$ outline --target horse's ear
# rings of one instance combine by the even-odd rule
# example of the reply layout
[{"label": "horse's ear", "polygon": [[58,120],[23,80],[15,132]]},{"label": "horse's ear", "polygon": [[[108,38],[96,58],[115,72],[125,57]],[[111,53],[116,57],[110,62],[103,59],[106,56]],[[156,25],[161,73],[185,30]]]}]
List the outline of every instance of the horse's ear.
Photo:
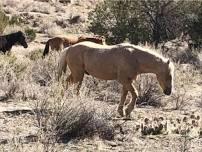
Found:
[{"label": "horse's ear", "polygon": [[18,31],[17,33],[19,34],[23,34],[22,31]]},{"label": "horse's ear", "polygon": [[167,64],[169,65],[170,61],[168,58]]}]

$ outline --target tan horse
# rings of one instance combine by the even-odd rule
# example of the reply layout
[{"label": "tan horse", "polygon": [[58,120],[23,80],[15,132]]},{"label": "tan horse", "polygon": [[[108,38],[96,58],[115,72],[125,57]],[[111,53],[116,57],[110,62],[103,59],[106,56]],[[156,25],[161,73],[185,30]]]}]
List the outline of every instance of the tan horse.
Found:
[{"label": "tan horse", "polygon": [[65,37],[60,37],[60,36],[49,39],[46,43],[45,48],[43,53],[43,57],[49,53],[49,48],[50,46],[51,50],[53,50],[60,51],[64,49],[64,47],[67,47],[74,44],[84,41],[89,41],[94,42],[100,44],[104,44],[104,39],[103,37],[95,36],[89,37],[91,36],[80,36],[80,37],[72,35],[70,35]]},{"label": "tan horse", "polygon": [[[128,117],[133,109],[136,103],[136,99],[138,95],[137,91],[133,85],[132,87],[132,81],[136,79],[137,75],[143,73],[152,73],[156,74],[158,82],[163,90],[164,94],[169,95],[171,94],[173,78],[174,66],[172,62],[158,54],[142,47],[133,45],[126,43],[115,45],[101,45],[90,42],[82,42],[71,46],[63,51],[60,59],[59,64],[58,79],[62,74],[62,72],[66,72],[67,64],[71,72],[67,79],[67,84],[72,83],[78,83],[77,88],[79,92],[79,90],[85,73],[92,75],[94,77],[104,80],[117,80],[122,86],[122,91],[121,100],[118,107],[118,113],[122,116],[124,116],[124,112],[125,111],[125,116]],[[128,92],[130,92],[132,96],[132,100],[127,104],[124,111],[123,110],[124,103],[126,99]]]}]

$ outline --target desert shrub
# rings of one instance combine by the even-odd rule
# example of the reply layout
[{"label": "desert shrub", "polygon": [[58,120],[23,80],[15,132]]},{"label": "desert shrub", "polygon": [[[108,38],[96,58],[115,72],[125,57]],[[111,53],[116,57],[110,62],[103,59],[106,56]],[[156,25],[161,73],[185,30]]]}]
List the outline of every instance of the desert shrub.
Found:
[{"label": "desert shrub", "polygon": [[23,21],[20,16],[14,15],[10,18],[9,23],[9,25],[15,25],[13,24],[18,25],[20,25],[24,22]]},{"label": "desert shrub", "polygon": [[14,96],[16,92],[18,87],[17,76],[16,67],[12,65],[15,63],[16,58],[14,57],[3,57],[3,55],[0,55],[1,62],[0,63],[0,69],[1,73],[0,74],[0,86],[1,86],[0,90],[2,90],[5,94],[5,96],[0,100],[6,100],[14,97]]},{"label": "desert shrub", "polygon": [[25,34],[26,34],[28,40],[33,41],[36,37],[36,31],[35,30],[30,28],[26,28],[25,30]]},{"label": "desert shrub", "polygon": [[186,50],[183,52],[179,53],[179,54],[175,60],[176,62],[183,63],[189,63],[195,65],[196,67],[200,67],[200,60],[198,56],[198,52],[197,52],[193,50]]},{"label": "desert shrub", "polygon": [[32,71],[31,75],[34,82],[41,85],[41,86],[45,86],[49,85],[54,82],[54,81],[56,78],[57,71],[58,61],[57,61],[59,54],[57,54],[57,52],[55,53],[50,55],[46,58],[43,60],[37,60],[34,65],[33,63]]},{"label": "desert shrub", "polygon": [[25,63],[23,63],[17,62],[17,58],[13,55],[8,56],[4,56],[2,55],[3,60],[1,60],[5,62],[2,64],[2,66],[5,70],[8,69],[8,72],[10,68],[14,73],[17,78],[19,78],[23,73],[26,69],[27,68],[27,64]]},{"label": "desert shrub", "polygon": [[91,137],[95,135],[99,135],[99,137],[110,140],[114,138],[114,131],[113,127],[109,122],[110,115],[106,110],[100,111],[100,109],[91,102],[89,105],[88,101],[94,99],[88,99],[85,97],[80,98],[76,97],[71,98],[63,96],[61,99],[60,90],[57,85],[57,94],[54,90],[53,94],[49,92],[51,96],[40,101],[35,105],[36,118],[38,126],[41,130],[41,141],[47,141],[51,143],[60,142],[67,142],[72,139],[80,139],[88,137]]},{"label": "desert shrub", "polygon": [[149,75],[143,75],[143,74],[139,76],[138,77],[136,85],[137,90],[139,94],[138,98],[137,99],[137,104],[140,106],[145,106],[143,105],[158,107],[162,106],[161,100],[162,94],[161,92],[160,94],[160,88],[159,88],[156,80],[155,77],[148,74]]},{"label": "desert shrub", "polygon": [[178,90],[180,91],[174,93],[171,95],[171,99],[170,99],[173,104],[174,102],[175,108],[174,106],[174,110],[183,110],[184,107],[187,106],[187,105],[191,99],[192,97],[187,96],[187,91],[183,89],[182,91]]},{"label": "desert shrub", "polygon": [[5,28],[8,24],[9,23],[9,19],[1,9],[0,7],[0,33],[4,33],[3,32]]},{"label": "desert shrub", "polygon": [[24,28],[23,27],[19,25],[14,24],[12,25],[7,25],[3,32],[4,34],[8,34],[13,33],[19,31],[20,31],[24,32]]},{"label": "desert shrub", "polygon": [[189,15],[188,21],[187,25],[188,23],[188,33],[191,37],[191,38],[193,41],[194,47],[202,47],[202,35],[201,37],[202,33],[201,31],[202,25],[202,3],[200,2],[198,2],[198,7],[197,12],[191,12],[193,13]]},{"label": "desert shrub", "polygon": [[176,63],[184,64],[188,63],[193,65],[197,68],[199,68],[201,66],[201,62],[199,58],[199,54],[198,50],[194,49],[190,49],[187,42],[179,38],[176,38],[176,39],[169,41],[163,44],[162,43],[161,51],[163,55],[171,59]]},{"label": "desert shrub", "polygon": [[40,50],[35,50],[26,55],[26,57],[27,57],[31,60],[35,61],[42,58],[43,52],[43,50],[39,49]]}]

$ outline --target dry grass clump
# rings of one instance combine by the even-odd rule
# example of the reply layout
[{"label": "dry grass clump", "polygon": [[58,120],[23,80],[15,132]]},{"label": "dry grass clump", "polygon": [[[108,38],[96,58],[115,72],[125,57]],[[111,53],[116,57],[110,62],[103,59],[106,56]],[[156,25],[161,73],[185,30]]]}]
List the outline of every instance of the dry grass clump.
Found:
[{"label": "dry grass clump", "polygon": [[59,25],[58,27],[56,23],[51,23],[47,20],[48,21],[44,21],[44,22],[40,28],[40,32],[45,33],[50,37],[53,37],[59,35],[64,35],[65,32],[64,31]]},{"label": "dry grass clump", "polygon": [[33,61],[35,61],[42,58],[43,52],[43,50],[39,49],[35,50],[34,50],[30,52],[30,53],[26,55],[26,57]]},{"label": "dry grass clump", "polygon": [[58,62],[59,55],[56,51],[55,53],[51,54],[46,58],[44,59],[40,59],[35,62],[34,63],[32,67],[32,75],[31,73],[32,78],[34,81],[42,86],[46,86],[53,82],[56,78]]},{"label": "dry grass clump", "polygon": [[24,31],[23,27],[15,24],[11,25],[6,26],[6,28],[5,28],[3,33],[6,34],[14,33],[15,32],[20,31],[24,32]]},{"label": "dry grass clump", "polygon": [[19,87],[19,83],[18,79],[22,76],[22,72],[27,68],[27,65],[24,65],[16,62],[16,57],[14,56],[0,55],[0,69],[1,73],[0,74],[0,84],[1,88],[0,88],[5,94],[5,96],[0,98],[4,99],[2,100],[6,100],[14,97],[18,91]]},{"label": "dry grass clump", "polygon": [[118,103],[120,99],[121,85],[116,81],[108,81],[100,80],[91,76],[85,76],[82,85],[81,90],[83,93],[84,91],[87,96],[91,96],[94,97],[94,100],[102,101],[109,102],[107,103],[111,102],[112,104],[116,104]]},{"label": "dry grass clump", "polygon": [[80,97],[74,97],[72,98],[64,95],[62,98],[63,91],[64,91],[62,86],[57,86],[48,92],[48,98],[45,97],[43,100],[36,102],[35,109],[37,124],[40,129],[40,138],[41,142],[49,143],[62,142],[67,142],[73,139],[80,139],[97,135],[101,138],[110,140],[114,138],[114,130],[113,126],[109,123],[109,119],[111,116],[108,111],[104,108],[100,108],[100,105],[95,105],[92,98]]},{"label": "dry grass clump", "polygon": [[9,21],[9,19],[1,9],[1,3],[0,5],[0,33],[2,33],[7,25]]},{"label": "dry grass clump", "polygon": [[192,65],[188,64],[175,64],[175,72],[174,83],[174,87],[178,89],[183,88],[183,86],[189,85],[198,82],[196,81],[200,81],[201,77],[200,79],[201,75],[200,70],[199,70]]},{"label": "dry grass clump", "polygon": [[198,55],[198,52],[197,52],[193,50],[185,50],[185,52],[180,53],[177,57],[176,61],[180,63],[187,63],[197,66],[195,67],[199,67],[201,63],[200,62]]},{"label": "dry grass clump", "polygon": [[3,5],[7,5],[5,6],[13,8],[20,4],[20,0],[4,0],[3,3]]},{"label": "dry grass clump", "polygon": [[192,98],[191,96],[187,96],[187,91],[183,89],[182,91],[178,90],[180,91],[174,93],[171,95],[171,99],[170,99],[174,105],[175,105],[174,110],[183,110],[186,105],[187,107],[187,105]]},{"label": "dry grass clump", "polygon": [[48,3],[40,2],[35,2],[31,3],[31,4],[27,9],[27,11],[40,13],[45,14],[51,14],[49,13],[54,12],[54,7],[50,7],[52,6]]},{"label": "dry grass clump", "polygon": [[137,99],[137,104],[141,106],[147,105],[157,107],[163,106],[162,105],[161,101],[162,93],[160,90],[160,87],[158,87],[158,84],[156,80],[155,76],[147,74],[143,74],[139,76],[138,77],[136,83],[136,87],[139,94],[138,98]]}]

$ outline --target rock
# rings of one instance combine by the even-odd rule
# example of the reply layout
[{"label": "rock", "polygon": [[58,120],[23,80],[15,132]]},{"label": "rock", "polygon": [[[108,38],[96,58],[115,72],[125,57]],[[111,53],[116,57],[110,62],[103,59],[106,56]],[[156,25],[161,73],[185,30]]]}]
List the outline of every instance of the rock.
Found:
[{"label": "rock", "polygon": [[148,124],[149,123],[149,119],[147,118],[144,119],[145,124]]},{"label": "rock", "polygon": [[8,143],[8,139],[0,139],[0,144],[7,144]]},{"label": "rock", "polygon": [[60,3],[66,4],[71,3],[71,0],[59,0]]},{"label": "rock", "polygon": [[33,114],[34,114],[33,111],[33,109],[28,107],[6,107],[8,108],[3,107],[1,109],[0,107],[0,112],[5,114],[12,115],[18,115],[26,113]]},{"label": "rock", "polygon": [[70,25],[71,24],[75,24],[80,22],[81,20],[81,16],[79,15],[74,15],[76,16],[72,16],[69,20]]}]

